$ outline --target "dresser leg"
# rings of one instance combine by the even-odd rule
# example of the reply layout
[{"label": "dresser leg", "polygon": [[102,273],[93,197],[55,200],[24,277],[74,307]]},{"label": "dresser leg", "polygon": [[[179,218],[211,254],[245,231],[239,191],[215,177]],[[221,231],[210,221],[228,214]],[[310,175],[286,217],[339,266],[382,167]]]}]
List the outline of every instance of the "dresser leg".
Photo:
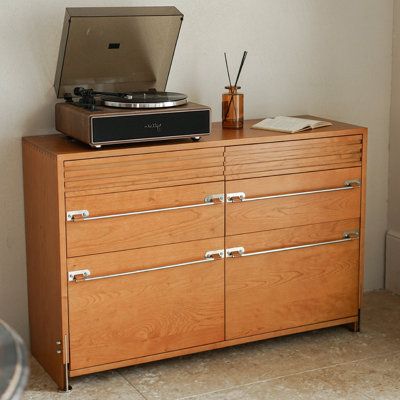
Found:
[{"label": "dresser leg", "polygon": [[63,388],[59,388],[58,392],[63,393],[68,393],[72,390],[72,386],[71,385],[67,385],[69,386],[64,389]]},{"label": "dresser leg", "polygon": [[357,321],[356,321],[352,323],[348,324],[349,329],[353,332],[358,333],[356,332],[360,332],[360,323],[361,315],[361,311],[359,308],[358,313],[358,317]]},{"label": "dresser leg", "polygon": [[354,332],[355,333],[361,332],[360,331],[360,326],[359,321],[355,322],[354,322],[347,325],[350,331]]},{"label": "dresser leg", "polygon": [[63,387],[58,390],[67,393],[71,391],[72,387],[69,383],[69,347],[68,336],[66,333],[64,336],[64,353],[65,357],[64,372],[64,383]]}]

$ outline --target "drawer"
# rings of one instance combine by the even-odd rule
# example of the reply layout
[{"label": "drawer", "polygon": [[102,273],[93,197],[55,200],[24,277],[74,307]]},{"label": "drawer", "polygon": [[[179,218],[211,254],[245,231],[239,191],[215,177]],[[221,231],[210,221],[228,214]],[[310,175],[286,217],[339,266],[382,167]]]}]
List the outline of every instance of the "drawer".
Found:
[{"label": "drawer", "polygon": [[344,169],[269,177],[238,180],[226,182],[226,202],[226,235],[231,235],[296,226],[356,218],[360,217],[360,200],[361,168]]},{"label": "drawer", "polygon": [[234,146],[226,148],[225,163],[225,174],[228,180],[241,179],[250,177],[279,175],[291,173],[314,171],[329,169],[361,166],[362,156],[362,135],[353,135],[351,136],[314,139],[292,140],[281,142],[269,143],[252,145]]},{"label": "drawer", "polygon": [[359,274],[359,242],[357,234],[359,227],[359,219],[314,225],[228,237],[226,243],[227,248],[226,269],[226,339],[233,339],[343,318],[357,316],[358,312]]},{"label": "drawer", "polygon": [[171,151],[161,153],[145,154],[111,157],[101,157],[92,159],[65,161],[64,166],[64,184],[67,197],[108,192],[114,192],[190,184],[223,180],[223,165],[224,159],[223,148]]},{"label": "drawer", "polygon": [[[70,340],[70,366],[73,370],[196,346],[224,340],[224,262],[215,251],[222,249],[223,254],[224,238],[218,238],[194,242],[170,245],[99,255],[94,255],[68,259],[69,275],[75,271],[75,280],[71,277],[68,285]],[[87,269],[86,279],[83,273]]]},{"label": "drawer", "polygon": [[[67,217],[67,257],[73,257],[83,255],[115,251],[194,240],[224,236],[224,206],[223,201],[224,185],[222,181],[212,183],[182,186],[96,195],[71,197],[66,199]],[[77,211],[77,215],[70,217],[72,211]],[[88,214],[84,218],[82,212]],[[213,198],[213,195],[221,195]]]}]

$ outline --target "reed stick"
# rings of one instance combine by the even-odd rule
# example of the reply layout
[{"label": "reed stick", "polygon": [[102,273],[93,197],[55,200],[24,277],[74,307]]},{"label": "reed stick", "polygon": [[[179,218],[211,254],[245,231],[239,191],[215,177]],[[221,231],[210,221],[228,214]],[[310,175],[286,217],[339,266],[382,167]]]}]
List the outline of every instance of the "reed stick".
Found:
[{"label": "reed stick", "polygon": [[[234,86],[233,87],[236,87],[238,83],[239,78],[241,74],[244,63],[248,53],[247,51],[244,51],[242,58],[237,75]],[[223,120],[226,120],[226,118],[228,114],[234,98],[233,91],[232,92],[230,102],[229,101],[228,107]],[[231,83],[229,74],[228,72],[228,76],[230,83]],[[231,88],[232,86],[232,85],[230,86]],[[225,58],[226,60],[226,55]]]}]

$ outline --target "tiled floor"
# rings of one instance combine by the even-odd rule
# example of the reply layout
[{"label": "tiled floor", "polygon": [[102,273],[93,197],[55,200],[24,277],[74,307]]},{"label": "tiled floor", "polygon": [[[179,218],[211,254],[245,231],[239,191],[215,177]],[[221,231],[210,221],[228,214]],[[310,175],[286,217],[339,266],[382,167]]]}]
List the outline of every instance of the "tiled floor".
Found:
[{"label": "tiled floor", "polygon": [[57,388],[37,362],[33,359],[30,383],[24,399],[98,399],[165,400],[176,399],[211,400],[308,399],[391,400],[400,399],[400,297],[383,291],[366,293],[363,311],[361,333],[352,333],[343,327],[333,328],[301,334],[158,362],[72,379],[73,390],[67,394],[57,392]]}]

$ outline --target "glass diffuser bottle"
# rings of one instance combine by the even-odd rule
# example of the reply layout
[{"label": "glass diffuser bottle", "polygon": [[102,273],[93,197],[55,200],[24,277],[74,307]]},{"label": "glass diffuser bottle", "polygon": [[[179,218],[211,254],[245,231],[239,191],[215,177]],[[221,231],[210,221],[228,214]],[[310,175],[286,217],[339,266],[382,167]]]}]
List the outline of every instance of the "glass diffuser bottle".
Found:
[{"label": "glass diffuser bottle", "polygon": [[244,98],[243,93],[237,93],[241,86],[228,86],[224,87],[229,91],[222,94],[222,127],[227,128],[238,129],[243,128],[244,102]]}]

